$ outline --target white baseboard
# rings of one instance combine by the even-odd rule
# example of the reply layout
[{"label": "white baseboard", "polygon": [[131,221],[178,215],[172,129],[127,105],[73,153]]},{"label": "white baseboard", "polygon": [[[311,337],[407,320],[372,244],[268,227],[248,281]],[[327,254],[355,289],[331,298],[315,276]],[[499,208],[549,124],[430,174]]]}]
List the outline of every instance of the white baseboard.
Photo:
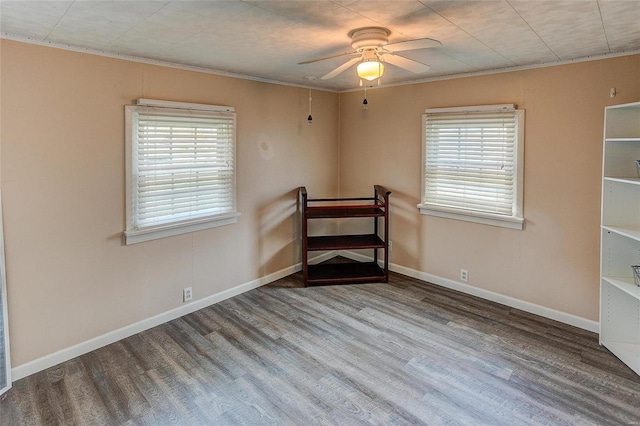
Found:
[{"label": "white baseboard", "polygon": [[[301,262],[291,266],[262,277],[201,299],[138,322],[107,333],[13,368],[11,372],[12,382],[30,375],[92,351],[125,338],[214,304],[285,277],[301,270]],[[309,259],[309,263],[318,263],[336,256],[338,252],[330,251]]]},{"label": "white baseboard", "polygon": [[[337,256],[339,254],[336,250],[332,251],[326,252],[320,255],[315,256],[312,258],[308,259],[308,263],[314,265],[312,264],[317,264],[325,261]],[[301,264],[298,264],[298,269],[296,270],[301,270]]]},{"label": "white baseboard", "polygon": [[[527,312],[551,319],[589,331],[599,333],[599,323],[595,321],[525,301],[459,282],[402,266],[397,264],[389,263],[389,270],[414,278],[485,299],[492,301]],[[371,257],[348,251],[340,251],[339,255],[358,261],[372,261]]]},{"label": "white baseboard", "polygon": [[[107,333],[13,368],[11,371],[12,381],[15,381],[58,364],[146,330],[214,304],[285,277],[301,270],[301,262],[265,276],[212,295],[135,323]],[[328,252],[309,260],[314,263],[321,262],[335,256],[337,252]]]},{"label": "white baseboard", "polygon": [[[11,371],[12,381],[15,381],[123,339],[214,304],[285,277],[301,270],[301,264],[298,263],[284,269],[204,298],[96,337],[13,368]],[[390,270],[408,276],[479,297],[558,321],[590,331],[599,333],[599,323],[580,317],[475,287],[395,264],[390,263]],[[310,259],[309,263],[318,263],[331,258],[339,254],[350,259],[370,262],[372,258],[348,251],[331,251]]]}]

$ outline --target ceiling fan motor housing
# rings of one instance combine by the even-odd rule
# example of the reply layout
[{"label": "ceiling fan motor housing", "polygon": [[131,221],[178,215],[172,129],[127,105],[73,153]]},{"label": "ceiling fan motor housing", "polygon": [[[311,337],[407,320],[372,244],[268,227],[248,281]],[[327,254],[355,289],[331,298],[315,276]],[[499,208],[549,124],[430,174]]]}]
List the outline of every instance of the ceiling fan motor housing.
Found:
[{"label": "ceiling fan motor housing", "polygon": [[351,45],[353,49],[358,50],[373,48],[378,48],[388,44],[388,37],[390,33],[388,29],[381,27],[366,27],[353,30],[348,34],[352,41]]}]

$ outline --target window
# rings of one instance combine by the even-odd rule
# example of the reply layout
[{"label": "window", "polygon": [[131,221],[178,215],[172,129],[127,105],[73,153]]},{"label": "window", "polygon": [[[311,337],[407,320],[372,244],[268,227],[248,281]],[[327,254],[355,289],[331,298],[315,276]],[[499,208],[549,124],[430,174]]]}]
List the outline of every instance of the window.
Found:
[{"label": "window", "polygon": [[492,105],[494,106],[428,109],[423,117],[423,182],[422,203],[418,205],[422,214],[431,215],[517,229],[522,229],[524,222],[522,204],[523,183],[524,121],[524,110],[517,110],[514,105]]},{"label": "window", "polygon": [[234,108],[141,99],[134,106],[125,106],[126,146],[126,245],[237,222],[235,200],[235,133],[236,121]]}]

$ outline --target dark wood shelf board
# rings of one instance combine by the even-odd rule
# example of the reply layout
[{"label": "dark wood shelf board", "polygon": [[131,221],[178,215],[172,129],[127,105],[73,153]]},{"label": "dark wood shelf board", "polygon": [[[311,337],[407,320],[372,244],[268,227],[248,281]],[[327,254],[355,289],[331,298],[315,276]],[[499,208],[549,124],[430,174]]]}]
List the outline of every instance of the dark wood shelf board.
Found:
[{"label": "dark wood shelf board", "polygon": [[383,240],[376,235],[371,234],[369,235],[344,235],[308,237],[308,250],[327,250],[350,249],[361,249],[384,248],[385,244]]},{"label": "dark wood shelf board", "polygon": [[353,263],[324,263],[316,265],[309,265],[309,272],[308,285],[322,285],[346,283],[360,283],[385,282],[386,277],[384,271],[376,264],[372,262],[363,263],[355,262]]},{"label": "dark wood shelf board", "polygon": [[308,219],[335,218],[360,217],[382,217],[386,215],[382,208],[371,206],[373,207],[359,207],[355,208],[343,207],[308,207],[306,213]]}]

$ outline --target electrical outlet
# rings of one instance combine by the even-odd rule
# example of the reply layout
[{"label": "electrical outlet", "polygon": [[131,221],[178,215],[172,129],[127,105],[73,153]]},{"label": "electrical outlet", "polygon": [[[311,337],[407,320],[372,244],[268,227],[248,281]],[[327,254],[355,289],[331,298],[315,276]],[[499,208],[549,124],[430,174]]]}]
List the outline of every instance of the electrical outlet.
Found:
[{"label": "electrical outlet", "polygon": [[183,302],[187,302],[192,300],[192,295],[193,297],[192,291],[192,287],[188,287],[183,289]]},{"label": "electrical outlet", "polygon": [[460,280],[465,283],[468,282],[469,274],[468,270],[464,269],[461,269],[460,272]]},{"label": "electrical outlet", "polygon": [[392,249],[392,241],[389,241],[388,246],[389,251],[393,250]]}]

